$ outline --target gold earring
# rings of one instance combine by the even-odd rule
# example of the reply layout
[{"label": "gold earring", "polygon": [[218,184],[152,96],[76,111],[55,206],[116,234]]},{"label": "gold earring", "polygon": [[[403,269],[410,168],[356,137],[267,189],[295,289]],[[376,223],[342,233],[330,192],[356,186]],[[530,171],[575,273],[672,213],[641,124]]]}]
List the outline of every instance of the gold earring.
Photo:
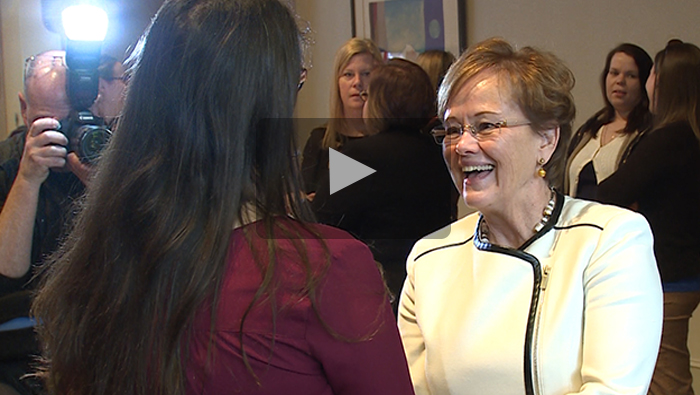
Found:
[{"label": "gold earring", "polygon": [[547,173],[546,170],[542,167],[545,163],[545,159],[544,158],[540,158],[537,163],[541,166],[540,167],[537,171],[537,175],[542,178],[546,178],[545,177]]}]

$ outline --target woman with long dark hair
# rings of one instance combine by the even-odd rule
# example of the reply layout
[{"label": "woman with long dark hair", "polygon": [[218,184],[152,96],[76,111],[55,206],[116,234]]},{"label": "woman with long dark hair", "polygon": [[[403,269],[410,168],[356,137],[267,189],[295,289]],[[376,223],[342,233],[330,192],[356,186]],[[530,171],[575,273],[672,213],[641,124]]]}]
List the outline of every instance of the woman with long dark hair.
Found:
[{"label": "woman with long dark hair", "polygon": [[569,146],[564,177],[563,191],[573,197],[585,199],[595,199],[598,184],[615,172],[627,148],[632,145],[639,135],[647,130],[651,121],[648,96],[644,85],[649,75],[652,65],[652,60],[645,50],[638,46],[630,43],[623,43],[614,48],[608,53],[600,81],[605,106],[585,122],[575,133]]},{"label": "woman with long dark hair", "polygon": [[303,205],[291,119],[302,69],[300,32],[289,9],[277,0],[170,0],[161,7],[134,58],[133,73],[122,119],[109,148],[104,154],[72,233],[50,265],[34,307],[46,360],[42,373],[53,393],[70,394],[213,394],[235,392],[250,394],[365,394],[412,393],[408,372],[383,282],[369,250],[344,232],[311,223]]},{"label": "woman with long dark hair", "polygon": [[692,44],[673,40],[655,56],[654,66],[646,85],[650,100],[650,109],[653,115],[653,127],[636,145],[615,174],[599,185],[598,197],[601,201],[634,208],[647,218],[654,236],[654,249],[664,293],[664,316],[661,346],[649,393],[655,395],[665,394],[684,395],[693,393],[689,351],[687,345],[689,319],[700,302],[700,206],[700,109],[700,49]]}]

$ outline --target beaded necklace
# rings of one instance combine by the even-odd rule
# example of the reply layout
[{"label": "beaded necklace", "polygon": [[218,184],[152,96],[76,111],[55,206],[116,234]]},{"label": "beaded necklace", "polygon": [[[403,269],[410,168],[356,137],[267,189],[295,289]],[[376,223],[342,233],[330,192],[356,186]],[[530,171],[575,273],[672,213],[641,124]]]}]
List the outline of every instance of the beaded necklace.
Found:
[{"label": "beaded necklace", "polygon": [[[549,202],[548,202],[543,211],[542,217],[538,223],[534,226],[533,230],[536,234],[541,231],[551,218],[554,209],[556,204],[556,194],[554,189],[550,188],[551,193]],[[491,244],[488,238],[489,233],[488,226],[482,215],[482,219],[479,223],[478,232],[477,230],[479,244]]]}]

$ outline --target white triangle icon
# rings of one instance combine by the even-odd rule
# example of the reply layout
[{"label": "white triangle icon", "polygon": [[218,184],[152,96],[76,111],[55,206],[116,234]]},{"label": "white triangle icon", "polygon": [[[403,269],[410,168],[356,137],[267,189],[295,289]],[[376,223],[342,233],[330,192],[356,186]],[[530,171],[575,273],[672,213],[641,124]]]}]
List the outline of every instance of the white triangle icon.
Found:
[{"label": "white triangle icon", "polygon": [[330,183],[330,195],[368,176],[377,171],[331,148],[329,148],[329,161]]}]

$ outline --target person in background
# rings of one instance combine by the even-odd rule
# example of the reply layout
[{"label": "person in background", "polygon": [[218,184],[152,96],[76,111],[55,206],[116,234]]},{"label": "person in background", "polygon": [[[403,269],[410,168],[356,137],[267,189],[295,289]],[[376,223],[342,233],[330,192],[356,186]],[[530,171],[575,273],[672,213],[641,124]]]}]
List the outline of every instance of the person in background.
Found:
[{"label": "person in background", "polygon": [[426,72],[430,79],[430,81],[436,92],[438,89],[448,69],[455,60],[455,58],[453,54],[447,51],[437,50],[429,50],[418,55],[416,62]]},{"label": "person in background", "polygon": [[619,165],[626,150],[639,135],[647,130],[651,121],[648,96],[644,85],[649,75],[653,63],[647,52],[633,44],[625,43],[619,45],[609,52],[606,58],[605,67],[601,76],[601,85],[605,106],[585,122],[574,135],[569,147],[566,170],[564,176],[563,191],[571,196],[586,199],[595,199],[598,184],[614,173]]},{"label": "person in background", "polygon": [[[453,54],[448,51],[438,50],[429,50],[418,55],[416,62],[428,75],[436,93],[449,68],[456,60]],[[442,127],[442,121],[436,113],[435,115],[421,131],[429,136],[433,129]],[[453,208],[452,222],[457,219],[459,201],[460,199],[459,192],[453,188],[453,195],[451,201]]]},{"label": "person in background", "polygon": [[19,127],[10,137],[0,143],[0,382],[12,386],[19,394],[36,394],[42,391],[41,385],[31,378],[21,378],[31,371],[30,366],[40,351],[29,316],[30,301],[37,284],[35,277],[37,269],[46,257],[57,249],[62,237],[73,217],[72,203],[82,195],[90,167],[82,163],[74,152],[68,153],[65,147],[68,143],[66,136],[57,130],[60,119],[67,117],[72,108],[66,92],[65,52],[52,50],[27,58],[24,67],[24,90],[18,95],[24,126]]},{"label": "person in background", "polygon": [[72,232],[50,263],[33,307],[44,349],[42,375],[51,393],[64,394],[291,394],[413,394],[398,332],[381,276],[368,248],[343,231],[312,223],[301,185],[292,119],[302,67],[301,35],[292,12],[279,0],[169,0],[163,4],[133,56],[134,70],[118,130],[102,158]]},{"label": "person in background", "polygon": [[312,130],[303,150],[302,171],[304,182],[304,190],[312,200],[320,181],[328,171],[329,159],[329,148],[340,150],[345,143],[349,140],[360,138],[366,136],[366,130],[362,118],[362,110],[364,103],[360,94],[368,88],[369,80],[372,70],[383,62],[382,57],[375,43],[368,39],[352,38],[339,48],[336,54],[334,62],[334,76],[331,84],[330,105],[330,119],[326,125]]},{"label": "person in background", "polygon": [[652,374],[661,334],[662,308],[661,287],[652,249],[652,234],[643,216],[621,208],[566,197],[551,187],[563,172],[565,148],[575,113],[573,97],[574,76],[555,55],[528,47],[516,50],[503,39],[488,39],[465,52],[449,70],[439,91],[438,110],[445,128],[433,134],[442,143],[443,155],[466,204],[478,211],[417,242],[407,261],[408,274],[399,305],[399,327],[417,394],[626,394],[645,394]]},{"label": "person in background", "polygon": [[653,129],[638,142],[617,172],[600,184],[597,197],[601,201],[627,207],[633,207],[647,218],[654,234],[654,250],[663,286],[664,308],[663,332],[659,354],[649,393],[655,395],[669,394],[678,395],[693,394],[689,352],[687,346],[689,319],[700,301],[700,213],[700,112],[700,49],[692,44],[673,39],[663,50],[657,53],[651,73],[646,83],[653,120]]},{"label": "person in background", "polygon": [[126,87],[126,78],[124,65],[114,57],[107,55],[102,55],[98,69],[99,77],[99,86],[98,95],[91,109],[94,114],[104,119],[105,123],[111,127],[115,125],[116,120],[121,113],[124,102],[124,95]]},{"label": "person in background", "polygon": [[373,174],[330,195],[328,177],[322,182],[312,206],[320,222],[346,230],[370,246],[375,258],[382,266],[389,289],[394,295],[398,295],[406,275],[405,261],[412,245],[420,238],[450,223],[456,213],[453,196],[454,187],[446,170],[439,150],[430,137],[420,133],[421,129],[435,113],[435,94],[426,73],[416,64],[402,59],[391,59],[388,64],[373,71],[365,98],[364,115],[369,137],[347,142],[343,154],[375,170]]}]

